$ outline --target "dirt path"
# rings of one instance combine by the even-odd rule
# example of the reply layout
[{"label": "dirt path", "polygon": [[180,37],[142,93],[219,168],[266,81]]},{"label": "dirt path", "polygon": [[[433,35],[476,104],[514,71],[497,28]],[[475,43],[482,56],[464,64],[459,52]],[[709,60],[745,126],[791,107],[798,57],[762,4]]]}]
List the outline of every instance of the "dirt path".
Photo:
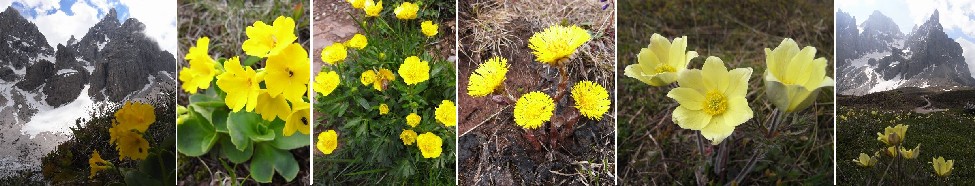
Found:
[{"label": "dirt path", "polygon": [[349,16],[352,11],[358,9],[353,9],[349,4],[342,0],[325,0],[321,1],[314,1],[313,23],[312,38],[313,42],[311,48],[313,67],[314,71],[313,76],[319,72],[324,63],[321,59],[321,49],[336,42],[342,42],[352,37],[355,33],[359,32],[359,27],[355,24],[353,19]]},{"label": "dirt path", "polygon": [[933,109],[932,104],[927,96],[922,96],[922,98],[928,103],[924,106],[915,108],[914,111],[914,112],[924,114],[932,113],[933,112],[939,112],[948,110],[946,109],[940,109],[934,108]]}]

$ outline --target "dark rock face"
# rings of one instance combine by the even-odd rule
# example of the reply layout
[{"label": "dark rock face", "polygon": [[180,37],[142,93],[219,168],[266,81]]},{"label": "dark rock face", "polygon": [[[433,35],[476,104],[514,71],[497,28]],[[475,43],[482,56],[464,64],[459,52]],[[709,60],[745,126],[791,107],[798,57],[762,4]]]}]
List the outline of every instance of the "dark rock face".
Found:
[{"label": "dark rock face", "polygon": [[18,78],[14,71],[11,68],[7,67],[4,67],[0,68],[0,80],[6,81],[8,82],[16,80]]},{"label": "dark rock face", "polygon": [[[846,50],[836,50],[836,59],[851,59],[859,53],[856,51],[859,40],[859,30],[857,26],[855,18],[841,10],[835,14],[836,31],[835,35],[836,39],[836,47],[842,49],[848,49]],[[849,66],[848,61],[837,61],[838,65],[836,66]]]},{"label": "dark rock face", "polygon": [[75,100],[81,92],[88,80],[88,72],[84,69],[76,69],[78,72],[67,73],[55,76],[48,80],[47,84],[43,87],[43,93],[47,96],[45,100],[49,106],[57,107],[71,102]]},{"label": "dark rock face", "polygon": [[148,82],[149,76],[161,71],[175,73],[175,60],[169,52],[162,51],[156,43],[143,34],[146,25],[134,19],[128,19],[117,31],[118,35],[105,45],[95,62],[95,68],[91,77],[91,87],[88,93],[94,100],[101,100],[120,101],[132,92],[143,89]]},{"label": "dark rock face", "polygon": [[8,66],[14,69],[22,69],[30,65],[32,58],[38,58],[38,56],[49,56],[53,54],[53,49],[49,46],[45,37],[40,33],[35,25],[21,16],[19,12],[11,7],[0,13],[0,41],[5,41],[0,43],[0,66]]},{"label": "dark rock face", "polygon": [[878,11],[874,11],[863,24],[864,28],[860,36],[858,51],[869,52],[888,51],[893,43],[903,38],[904,34],[899,29],[899,28],[892,19],[884,15]]},{"label": "dark rock face", "polygon": [[31,91],[36,90],[40,86],[45,83],[47,79],[55,75],[56,70],[54,64],[46,60],[42,60],[27,67],[25,78],[21,81],[15,85],[22,90]]}]

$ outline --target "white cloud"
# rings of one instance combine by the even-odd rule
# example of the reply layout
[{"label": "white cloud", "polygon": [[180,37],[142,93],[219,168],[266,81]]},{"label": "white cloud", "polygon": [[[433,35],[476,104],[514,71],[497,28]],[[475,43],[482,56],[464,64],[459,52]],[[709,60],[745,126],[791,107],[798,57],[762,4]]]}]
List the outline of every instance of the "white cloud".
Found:
[{"label": "white cloud", "polygon": [[128,7],[130,18],[135,18],[146,25],[146,35],[158,42],[161,48],[175,55],[177,48],[177,36],[176,2],[171,0],[121,0],[120,3]]},{"label": "white cloud", "polygon": [[[0,0],[0,8],[4,9],[4,10],[11,5],[12,5],[13,0]],[[1,9],[0,11],[2,11]]]},{"label": "white cloud", "polygon": [[911,16],[915,24],[920,25],[929,19],[936,8],[939,12],[939,21],[946,30],[951,29],[957,29],[967,35],[971,36],[975,36],[975,10],[975,1],[970,0],[964,1],[932,0],[934,1],[906,1]]},{"label": "white cloud", "polygon": [[99,21],[97,9],[79,1],[70,6],[70,8],[74,15],[67,15],[63,10],[59,10],[52,14],[47,15],[43,13],[39,13],[36,17],[31,20],[34,24],[38,26],[39,31],[43,33],[47,39],[49,44],[54,47],[58,44],[64,44],[73,35],[79,39],[87,33],[88,29]]},{"label": "white cloud", "polygon": [[58,2],[60,1],[50,0],[17,0],[17,2],[19,2],[24,5],[29,9],[33,9],[37,10],[38,14],[43,14],[43,12],[48,11],[54,9],[58,9],[59,5]]},{"label": "white cloud", "polygon": [[963,38],[959,38],[955,40],[961,45],[961,46],[963,50],[963,54],[962,54],[968,64],[968,67],[973,78],[974,76],[975,78],[975,43],[974,43]]}]

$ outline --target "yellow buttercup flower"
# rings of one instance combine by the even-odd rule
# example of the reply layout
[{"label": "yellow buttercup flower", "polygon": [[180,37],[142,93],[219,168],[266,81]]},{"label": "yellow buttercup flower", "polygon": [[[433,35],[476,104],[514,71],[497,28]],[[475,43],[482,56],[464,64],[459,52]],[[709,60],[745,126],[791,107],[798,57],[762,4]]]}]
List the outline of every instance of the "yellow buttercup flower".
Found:
[{"label": "yellow buttercup flower", "polygon": [[284,96],[280,96],[274,97],[268,94],[266,90],[261,90],[257,99],[260,104],[256,106],[255,111],[256,113],[261,114],[262,118],[267,121],[272,121],[276,118],[285,119],[291,114],[291,109],[287,101]]},{"label": "yellow buttercup flower", "polygon": [[935,172],[938,176],[945,177],[949,176],[953,168],[954,161],[952,160],[948,160],[946,161],[943,157],[939,156],[938,158],[933,158],[932,162]]},{"label": "yellow buttercup flower", "polygon": [[117,140],[115,142],[116,148],[119,152],[120,160],[128,159],[137,160],[141,160],[145,159],[148,155],[149,145],[147,140],[145,140],[141,134],[133,131],[125,131],[123,132],[118,132]]},{"label": "yellow buttercup flower", "polygon": [[379,109],[380,116],[381,115],[385,115],[389,113],[389,109],[387,104],[380,104]]},{"label": "yellow buttercup flower", "polygon": [[375,71],[371,70],[367,70],[363,72],[362,72],[360,76],[360,81],[363,85],[368,86],[372,84],[376,81],[376,75]]},{"label": "yellow buttercup flower", "polygon": [[330,154],[336,149],[337,145],[337,137],[338,137],[337,133],[333,130],[328,130],[320,133],[318,137],[318,141],[316,144],[317,149],[324,153],[325,154]]},{"label": "yellow buttercup flower", "polygon": [[860,153],[858,159],[854,159],[853,162],[862,167],[872,167],[879,161],[876,157],[868,156],[868,155],[864,153]]},{"label": "yellow buttercup flower", "polygon": [[116,123],[114,122],[120,130],[127,131],[136,131],[141,133],[146,131],[151,124],[155,122],[155,111],[153,106],[149,104],[128,101],[114,114]]},{"label": "yellow buttercup flower", "polygon": [[430,67],[427,61],[422,61],[416,56],[410,56],[405,59],[403,63],[399,67],[398,72],[404,81],[408,85],[414,85],[428,80]]},{"label": "yellow buttercup flower", "polygon": [[425,21],[421,23],[421,29],[422,33],[428,37],[432,37],[438,34],[438,28],[439,28],[437,24],[434,24],[430,21]]},{"label": "yellow buttercup flower", "polygon": [[321,60],[331,65],[334,65],[339,63],[346,59],[347,55],[347,48],[341,43],[337,42],[324,48],[321,53]]},{"label": "yellow buttercup flower", "polygon": [[610,103],[607,90],[599,84],[589,81],[584,80],[573,86],[571,93],[576,105],[575,108],[577,108],[582,115],[594,120],[600,120],[603,114],[609,111]]},{"label": "yellow buttercup flower", "polygon": [[404,20],[415,19],[417,15],[417,11],[420,10],[418,6],[412,3],[408,2],[403,2],[400,6],[394,9],[394,13],[398,19]]},{"label": "yellow buttercup flower", "polygon": [[516,124],[526,129],[535,129],[540,127],[545,122],[549,121],[553,115],[554,107],[555,107],[553,99],[548,95],[544,93],[535,91],[523,95],[517,101],[513,113]]},{"label": "yellow buttercup flower", "polygon": [[913,149],[909,150],[904,148],[905,147],[900,147],[900,152],[906,160],[907,159],[913,159],[917,158],[920,152],[919,151],[920,144],[919,144]]},{"label": "yellow buttercup flower", "polygon": [[380,68],[377,72],[377,78],[375,82],[373,83],[373,87],[375,90],[382,91],[389,82],[395,80],[395,76],[393,74],[391,70],[384,68]]},{"label": "yellow buttercup flower", "polygon": [[216,85],[227,93],[225,100],[226,105],[234,112],[238,112],[246,106],[246,111],[253,111],[258,103],[257,98],[260,92],[260,83],[263,79],[262,75],[260,75],[250,67],[242,67],[238,57],[232,57],[224,62],[224,68],[226,72],[218,75]]},{"label": "yellow buttercup flower", "polygon": [[878,135],[877,140],[882,142],[889,146],[899,145],[904,140],[906,136],[906,132],[910,125],[899,124],[891,128],[890,126],[886,127],[883,133],[878,132],[877,135]]},{"label": "yellow buttercup flower", "polygon": [[438,136],[430,132],[426,132],[426,133],[419,135],[416,140],[418,146],[424,158],[436,158],[440,157],[442,150],[442,139]]},{"label": "yellow buttercup flower", "polygon": [[694,51],[687,51],[687,37],[674,38],[672,43],[662,36],[656,33],[651,36],[651,41],[647,48],[642,48],[637,57],[638,63],[629,65],[625,69],[625,75],[629,77],[637,79],[644,83],[654,86],[662,86],[670,84],[676,81],[679,73],[687,69],[687,66],[691,59],[695,58],[699,55]]},{"label": "yellow buttercup flower", "polygon": [[722,60],[716,57],[708,57],[701,70],[693,69],[686,70],[680,73],[677,80],[679,87],[668,92],[667,96],[677,101],[680,105],[673,111],[672,118],[674,122],[684,129],[697,130],[715,146],[733,133],[735,127],[753,118],[753,113],[745,96],[748,88],[748,80],[752,72],[752,68],[738,68],[728,71]]},{"label": "yellow buttercup flower", "polygon": [[336,72],[332,71],[326,72],[320,72],[316,75],[315,79],[314,90],[319,93],[323,96],[327,96],[334,91],[341,82],[340,77]]},{"label": "yellow buttercup flower", "polygon": [[383,9],[382,2],[381,0],[378,3],[373,0],[365,0],[364,7],[363,9],[366,15],[366,17],[377,17],[382,10]]},{"label": "yellow buttercup flower", "polygon": [[186,93],[195,94],[198,89],[209,89],[212,80],[217,73],[215,66],[216,64],[208,54],[209,37],[203,37],[197,40],[197,44],[189,49],[185,59],[189,61],[189,67],[183,67],[179,74],[179,79],[182,83],[181,86]]},{"label": "yellow buttercup flower", "polygon": [[310,104],[301,100],[296,102],[292,102],[292,112],[288,117],[282,132],[284,136],[291,136],[297,131],[303,134],[309,134],[310,132],[309,114]]},{"label": "yellow buttercup flower", "polygon": [[307,51],[298,44],[293,43],[278,55],[269,57],[267,61],[265,82],[268,92],[272,96],[282,95],[288,100],[294,102],[301,101],[307,90],[307,86],[310,76],[310,63],[307,57],[308,55]]},{"label": "yellow buttercup flower", "polygon": [[95,176],[97,172],[111,168],[114,165],[101,158],[101,157],[97,150],[94,150],[89,160],[90,172],[90,173],[89,179],[91,179]]},{"label": "yellow buttercup flower", "polygon": [[412,130],[408,129],[405,129],[400,135],[400,139],[402,140],[403,144],[408,146],[414,144],[416,140],[417,136],[417,133]]},{"label": "yellow buttercup flower", "polygon": [[798,111],[809,107],[816,99],[821,88],[834,86],[835,82],[832,78],[826,76],[827,60],[822,57],[814,59],[817,48],[808,46],[800,50],[798,44],[790,38],[786,38],[773,50],[765,48],[767,69],[764,77],[766,85],[766,94],[771,102],[778,108],[790,112]]},{"label": "yellow buttercup flower", "polygon": [[405,118],[408,125],[412,127],[416,127],[421,121],[422,118],[420,116],[415,113],[412,113]]},{"label": "yellow buttercup flower", "polygon": [[533,34],[529,39],[529,46],[533,51],[533,53],[536,57],[536,61],[552,65],[558,65],[568,61],[577,49],[592,38],[586,30],[574,25],[566,27],[567,26],[553,25],[540,32]]},{"label": "yellow buttercup flower", "polygon": [[452,101],[448,100],[443,100],[439,106],[435,109],[436,120],[443,124],[447,127],[456,126],[456,110],[457,110],[455,105]]},{"label": "yellow buttercup flower", "polygon": [[362,9],[364,7],[365,1],[366,0],[346,0],[353,8],[358,9]]},{"label": "yellow buttercup flower", "polygon": [[499,87],[503,86],[509,66],[506,59],[502,57],[493,57],[478,66],[478,68],[470,75],[468,87],[468,95],[475,97],[482,97],[490,94],[496,91]]},{"label": "yellow buttercup flower", "polygon": [[351,48],[355,48],[360,50],[365,48],[368,44],[368,40],[367,39],[364,35],[360,34],[356,34],[346,42],[345,41],[345,45]]},{"label": "yellow buttercup flower", "polygon": [[256,21],[252,26],[248,26],[245,30],[245,33],[249,38],[242,43],[242,48],[247,55],[262,57],[274,56],[286,48],[298,38],[294,33],[295,27],[295,23],[293,19],[289,17],[279,16],[274,20],[273,25],[268,25],[261,21]]}]

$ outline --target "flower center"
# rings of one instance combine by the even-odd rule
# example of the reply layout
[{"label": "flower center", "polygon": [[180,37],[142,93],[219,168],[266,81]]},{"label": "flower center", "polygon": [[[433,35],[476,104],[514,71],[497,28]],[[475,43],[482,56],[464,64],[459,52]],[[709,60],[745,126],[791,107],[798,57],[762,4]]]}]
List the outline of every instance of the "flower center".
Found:
[{"label": "flower center", "polygon": [[712,115],[718,115],[722,114],[727,111],[728,103],[727,99],[724,95],[719,92],[715,91],[709,91],[705,96],[705,100],[703,104],[702,110],[706,113]]},{"label": "flower center", "polygon": [[669,65],[665,64],[662,64],[655,69],[656,73],[674,72],[676,72],[676,69],[673,67]]}]

